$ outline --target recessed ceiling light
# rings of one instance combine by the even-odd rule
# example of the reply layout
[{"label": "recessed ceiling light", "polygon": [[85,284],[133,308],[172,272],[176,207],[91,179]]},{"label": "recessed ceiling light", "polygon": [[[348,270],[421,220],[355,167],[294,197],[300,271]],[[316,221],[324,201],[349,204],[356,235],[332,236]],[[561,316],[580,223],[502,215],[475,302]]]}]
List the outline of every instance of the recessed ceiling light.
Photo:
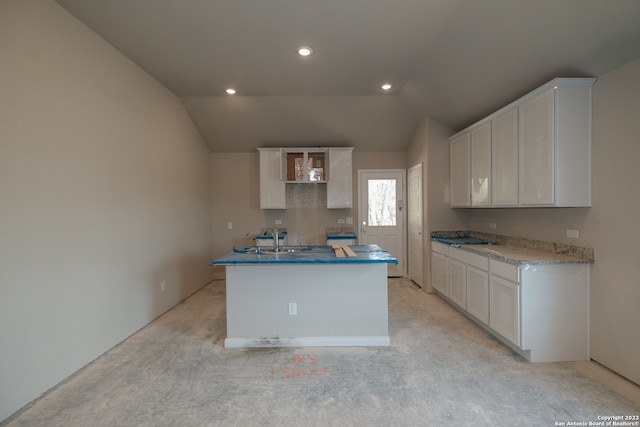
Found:
[{"label": "recessed ceiling light", "polygon": [[390,89],[394,86],[390,83],[384,83],[380,85],[380,88],[385,91],[391,90]]},{"label": "recessed ceiling light", "polygon": [[235,95],[237,93],[236,89],[232,88],[227,88],[226,90],[225,88],[225,93],[227,93],[229,95]]},{"label": "recessed ceiling light", "polygon": [[297,50],[298,54],[302,56],[308,56],[312,54],[313,53],[313,49],[311,47],[305,46],[299,46]]}]

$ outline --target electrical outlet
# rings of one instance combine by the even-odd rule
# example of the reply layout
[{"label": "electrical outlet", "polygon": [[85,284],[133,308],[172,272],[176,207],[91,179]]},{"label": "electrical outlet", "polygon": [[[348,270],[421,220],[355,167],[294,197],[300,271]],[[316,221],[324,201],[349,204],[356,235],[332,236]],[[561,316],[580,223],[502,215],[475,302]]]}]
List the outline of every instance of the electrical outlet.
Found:
[{"label": "electrical outlet", "polygon": [[276,225],[280,225],[282,224],[282,220],[280,219],[276,219],[275,222]]},{"label": "electrical outlet", "polygon": [[495,230],[497,228],[497,224],[495,223],[490,223],[489,226],[489,228]]},{"label": "electrical outlet", "polygon": [[297,303],[291,303],[290,301],[288,309],[289,313],[290,316],[294,316],[297,315]]},{"label": "electrical outlet", "polygon": [[228,222],[227,224],[227,228],[230,229],[234,228],[233,227],[233,223],[232,222]]},{"label": "electrical outlet", "polygon": [[161,292],[165,292],[166,288],[166,281],[162,281],[160,285],[160,290]]},{"label": "electrical outlet", "polygon": [[353,224],[353,218],[351,217],[347,217],[346,220],[346,224]]},{"label": "electrical outlet", "polygon": [[338,224],[345,224],[345,219],[338,219]]},{"label": "electrical outlet", "polygon": [[579,239],[579,230],[566,229],[566,236],[569,238]]}]

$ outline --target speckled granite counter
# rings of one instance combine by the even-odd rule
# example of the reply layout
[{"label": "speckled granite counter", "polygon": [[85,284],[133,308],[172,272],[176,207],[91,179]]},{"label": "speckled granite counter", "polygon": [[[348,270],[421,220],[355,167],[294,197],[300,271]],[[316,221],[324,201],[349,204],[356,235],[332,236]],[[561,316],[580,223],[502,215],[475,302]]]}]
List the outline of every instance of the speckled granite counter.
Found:
[{"label": "speckled granite counter", "polygon": [[518,265],[523,263],[534,264],[558,264],[581,263],[590,263],[594,260],[569,255],[556,253],[540,250],[523,247],[502,245],[465,245],[458,248],[483,255],[487,255],[492,258],[512,264]]},{"label": "speckled granite counter", "polygon": [[461,245],[460,249],[476,253],[516,265],[523,263],[536,264],[558,264],[581,263],[594,263],[594,253],[592,248],[582,247],[558,243],[479,232],[469,231],[438,231],[431,233],[431,237],[453,237],[468,236],[498,243],[494,245]]}]

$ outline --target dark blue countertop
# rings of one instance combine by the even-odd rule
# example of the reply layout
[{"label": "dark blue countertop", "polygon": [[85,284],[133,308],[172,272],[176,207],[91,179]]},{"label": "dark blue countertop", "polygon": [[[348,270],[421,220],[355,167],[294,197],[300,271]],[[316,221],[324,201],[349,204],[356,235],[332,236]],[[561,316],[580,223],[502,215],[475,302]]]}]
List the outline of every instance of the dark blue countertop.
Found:
[{"label": "dark blue countertop", "polygon": [[243,250],[233,252],[213,261],[210,265],[253,265],[276,264],[348,264],[379,263],[398,264],[398,260],[388,252],[376,245],[353,245],[349,247],[356,253],[357,257],[351,257],[337,258],[331,247],[325,246],[297,247],[300,249],[296,251],[296,246],[287,246],[295,251],[276,254],[262,253],[244,253]]},{"label": "dark blue countertop", "polygon": [[355,240],[357,237],[355,233],[327,233],[326,235],[327,239],[334,240],[338,240],[342,239],[347,240]]}]

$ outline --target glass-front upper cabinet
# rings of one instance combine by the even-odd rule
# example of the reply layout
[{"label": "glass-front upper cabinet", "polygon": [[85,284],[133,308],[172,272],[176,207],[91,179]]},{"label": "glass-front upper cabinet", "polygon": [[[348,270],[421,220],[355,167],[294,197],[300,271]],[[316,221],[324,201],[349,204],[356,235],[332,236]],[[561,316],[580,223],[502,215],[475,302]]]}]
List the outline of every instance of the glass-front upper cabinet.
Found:
[{"label": "glass-front upper cabinet", "polygon": [[328,174],[326,158],[326,149],[313,149],[317,151],[311,151],[292,149],[292,151],[284,150],[283,155],[286,160],[282,162],[285,169],[283,172],[287,182],[326,182],[328,178]]}]

